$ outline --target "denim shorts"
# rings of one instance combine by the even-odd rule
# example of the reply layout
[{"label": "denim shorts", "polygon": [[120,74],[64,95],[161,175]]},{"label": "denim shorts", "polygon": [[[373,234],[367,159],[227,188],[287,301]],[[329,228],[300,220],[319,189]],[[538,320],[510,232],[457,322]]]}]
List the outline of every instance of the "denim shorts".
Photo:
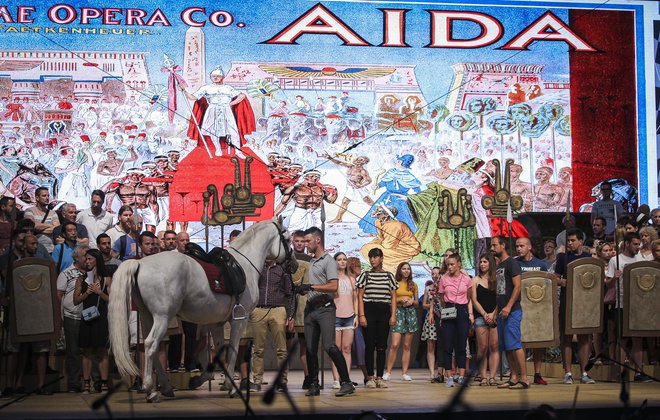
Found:
[{"label": "denim shorts", "polygon": [[355,315],[351,315],[353,316],[343,318],[341,317],[337,317],[335,323],[335,329],[337,330],[341,330],[352,329],[354,321]]}]

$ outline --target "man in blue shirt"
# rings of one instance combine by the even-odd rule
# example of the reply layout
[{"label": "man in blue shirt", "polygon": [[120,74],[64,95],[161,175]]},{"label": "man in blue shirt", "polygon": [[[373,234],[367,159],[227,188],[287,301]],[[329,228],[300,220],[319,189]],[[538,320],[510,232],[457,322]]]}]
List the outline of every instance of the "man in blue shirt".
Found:
[{"label": "man in blue shirt", "polygon": [[77,227],[75,222],[67,221],[62,226],[62,235],[64,239],[64,242],[55,246],[53,251],[52,258],[54,260],[57,267],[58,274],[71,265],[74,261],[72,255],[73,250],[77,247]]},{"label": "man in blue shirt", "polygon": [[[548,266],[546,262],[535,257],[532,252],[533,247],[530,239],[526,237],[516,239],[516,247],[517,259],[521,268],[522,272],[528,272],[535,271],[548,272]],[[536,348],[532,350],[532,354],[534,366],[534,384],[543,385],[547,385],[547,382],[542,378],[541,371],[542,358],[545,352],[545,348]]]}]

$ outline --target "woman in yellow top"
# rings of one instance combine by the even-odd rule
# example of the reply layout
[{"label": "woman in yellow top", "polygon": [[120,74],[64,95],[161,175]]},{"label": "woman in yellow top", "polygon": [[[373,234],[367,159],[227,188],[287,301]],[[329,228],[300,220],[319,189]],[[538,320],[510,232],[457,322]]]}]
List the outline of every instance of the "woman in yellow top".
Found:
[{"label": "woman in yellow top", "polygon": [[396,314],[396,324],[391,328],[392,334],[387,363],[386,373],[382,376],[384,380],[389,380],[394,363],[403,337],[402,366],[402,379],[405,381],[412,381],[412,379],[408,374],[408,370],[410,362],[411,348],[413,337],[418,328],[417,312],[415,308],[419,305],[417,285],[413,281],[411,266],[407,262],[403,262],[398,265],[395,275],[395,279],[398,283],[398,287],[396,291],[396,301],[397,305]]}]

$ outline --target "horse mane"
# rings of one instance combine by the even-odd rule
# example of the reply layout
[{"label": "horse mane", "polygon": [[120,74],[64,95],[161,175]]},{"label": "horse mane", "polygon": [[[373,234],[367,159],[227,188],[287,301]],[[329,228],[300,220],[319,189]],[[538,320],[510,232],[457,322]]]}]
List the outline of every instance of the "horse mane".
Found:
[{"label": "horse mane", "polygon": [[[246,229],[233,240],[232,247],[235,248],[240,248],[246,245],[253,240],[258,231],[262,230],[268,227],[267,223],[258,222],[253,224]],[[268,222],[267,220],[263,222]]]}]

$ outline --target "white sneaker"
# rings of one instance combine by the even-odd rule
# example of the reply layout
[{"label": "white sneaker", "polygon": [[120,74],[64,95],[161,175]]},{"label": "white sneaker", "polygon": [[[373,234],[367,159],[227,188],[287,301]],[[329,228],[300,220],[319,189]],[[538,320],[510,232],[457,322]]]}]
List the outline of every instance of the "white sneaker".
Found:
[{"label": "white sneaker", "polygon": [[570,373],[566,373],[564,377],[563,384],[571,384],[575,383],[573,381],[572,374]]},{"label": "white sneaker", "polygon": [[452,376],[450,376],[447,378],[446,385],[448,387],[454,387],[454,380]]},{"label": "white sneaker", "polygon": [[402,376],[402,380],[405,381],[412,381],[412,378],[407,374],[403,374]]},{"label": "white sneaker", "polygon": [[389,381],[391,376],[392,375],[388,372],[385,372],[382,378],[385,381]]},{"label": "white sneaker", "polygon": [[581,378],[581,383],[584,384],[595,384],[595,380],[588,375],[589,374],[583,374]]},{"label": "white sneaker", "polygon": [[340,389],[341,387],[340,382],[336,380],[333,382],[332,389]]}]

